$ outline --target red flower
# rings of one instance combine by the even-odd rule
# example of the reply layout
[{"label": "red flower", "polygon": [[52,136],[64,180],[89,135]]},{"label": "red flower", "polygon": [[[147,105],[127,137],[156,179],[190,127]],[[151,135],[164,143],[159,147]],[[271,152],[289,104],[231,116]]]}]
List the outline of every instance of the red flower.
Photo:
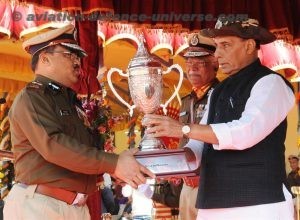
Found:
[{"label": "red flower", "polygon": [[106,127],[105,127],[101,125],[98,127],[98,131],[102,134],[104,134],[106,131]]},{"label": "red flower", "polygon": [[112,141],[113,140],[109,139],[105,142],[104,146],[104,150],[107,152],[113,152],[114,147],[113,146]]},{"label": "red flower", "polygon": [[104,150],[108,152],[113,152],[114,146],[109,134],[111,134],[110,129],[114,126],[115,122],[115,121],[112,117],[111,109],[110,108],[105,101],[102,96],[98,94],[92,95],[91,95],[90,99],[83,97],[79,98],[82,102],[82,106],[86,115],[86,117],[89,122],[89,129],[91,130],[98,135],[99,135],[102,140],[104,139],[105,140],[101,143],[104,143]]}]

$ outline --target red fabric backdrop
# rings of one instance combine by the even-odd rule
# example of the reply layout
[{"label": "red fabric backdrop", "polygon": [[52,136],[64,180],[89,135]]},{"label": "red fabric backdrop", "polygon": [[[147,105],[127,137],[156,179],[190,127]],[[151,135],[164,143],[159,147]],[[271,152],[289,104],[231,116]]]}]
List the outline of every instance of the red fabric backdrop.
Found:
[{"label": "red fabric backdrop", "polygon": [[79,43],[83,49],[85,49],[88,55],[89,56],[82,60],[82,69],[81,80],[77,85],[75,89],[78,93],[83,94],[91,94],[96,92],[100,89],[100,85],[96,79],[98,73],[99,61],[99,50],[103,50],[103,47],[99,48],[98,44],[97,25],[97,21],[83,21],[81,22],[77,22],[78,38]]},{"label": "red fabric backdrop", "polygon": [[20,2],[32,3],[41,6],[48,8],[49,8],[60,11],[67,11],[75,13],[83,13],[85,14],[90,13],[95,11],[99,11],[103,12],[108,11],[113,11],[113,5],[111,0],[28,0],[30,1],[24,0],[20,0]]},{"label": "red fabric backdrop", "polygon": [[[145,14],[149,16],[153,14],[161,14],[174,12],[176,14],[201,14],[206,15],[211,14],[215,18],[222,14],[228,15],[247,14],[249,17],[258,19],[263,26],[271,30],[276,30],[278,31],[283,28],[288,28],[289,32],[297,39],[300,41],[300,26],[299,22],[300,0],[220,0],[175,0],[171,1],[167,0],[150,0],[146,1],[132,0],[113,0],[114,12],[117,14]],[[192,30],[200,29],[214,26],[215,22],[215,19],[206,19],[210,21],[198,21],[196,20],[191,22],[182,20],[176,21],[174,20],[170,22],[161,22],[151,21],[149,19],[142,23],[152,24],[152,25],[164,23],[181,24],[183,28],[186,28]]]},{"label": "red fabric backdrop", "polygon": [[[115,14],[145,14],[146,16],[150,16],[154,14],[164,14],[168,13],[181,14],[198,14],[206,15],[211,14],[215,18],[222,14],[228,15],[231,14],[246,14],[250,17],[258,19],[262,25],[271,30],[279,31],[286,27],[293,37],[300,41],[300,27],[299,22],[300,0],[213,0],[149,0],[145,1],[135,0],[99,0],[95,1],[91,0],[55,0],[26,0],[27,3],[32,3],[57,10],[69,11],[75,13],[89,13],[97,11],[102,13],[114,11]],[[169,21],[161,21],[157,22],[150,19],[150,17],[142,21],[133,21],[136,23],[150,24],[154,25],[159,24],[180,24],[184,28],[191,30],[200,29],[213,26],[216,21],[213,19],[208,19],[205,21],[201,21],[196,20],[192,21],[185,21],[182,19],[176,20],[175,18]]]}]

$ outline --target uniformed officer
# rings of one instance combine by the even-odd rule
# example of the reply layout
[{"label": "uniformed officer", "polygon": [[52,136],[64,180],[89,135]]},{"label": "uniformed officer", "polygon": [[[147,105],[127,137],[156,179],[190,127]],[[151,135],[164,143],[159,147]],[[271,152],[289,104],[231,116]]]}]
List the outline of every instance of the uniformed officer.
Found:
[{"label": "uniformed officer", "polygon": [[[182,102],[179,120],[184,124],[199,123],[205,111],[209,93],[218,83],[216,77],[216,73],[218,69],[218,62],[214,57],[215,45],[212,39],[204,37],[197,33],[195,33],[190,35],[188,41],[189,47],[184,55],[186,59],[186,69],[187,77],[192,86],[192,89],[191,93],[182,98]],[[180,196],[179,209],[179,215],[182,220],[196,220],[198,210],[195,207],[199,181],[199,176],[195,177],[183,177],[184,182]],[[183,137],[180,142],[180,147],[184,147],[188,140],[188,138]]]},{"label": "uniformed officer", "polygon": [[95,192],[96,188],[96,175],[103,173],[109,173],[134,187],[146,181],[144,175],[155,177],[148,169],[138,163],[134,157],[135,150],[125,151],[119,155],[106,153],[93,147],[93,139],[82,119],[84,114],[72,88],[74,84],[78,82],[80,73],[80,59],[88,54],[78,45],[74,37],[74,28],[71,24],[67,26],[40,34],[24,42],[22,47],[32,55],[31,66],[36,75],[35,80],[27,85],[17,96],[14,101],[9,113],[11,128],[15,167],[15,175],[16,183],[11,190],[5,201],[4,214],[4,219],[67,219],[76,219],[81,220],[90,219],[89,211],[85,203],[88,194]]},{"label": "uniformed officer", "polygon": [[288,175],[287,178],[287,182],[288,180],[289,187],[296,186],[300,186],[300,174],[299,161],[299,157],[295,155],[290,155],[288,158],[289,163],[291,170]]}]

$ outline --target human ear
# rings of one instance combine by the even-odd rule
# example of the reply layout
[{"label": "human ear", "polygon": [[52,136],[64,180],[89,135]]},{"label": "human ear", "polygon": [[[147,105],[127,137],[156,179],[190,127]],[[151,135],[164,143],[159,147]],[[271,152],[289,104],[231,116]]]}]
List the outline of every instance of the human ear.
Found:
[{"label": "human ear", "polygon": [[49,63],[49,59],[45,53],[41,53],[39,58],[40,62],[44,64],[48,64]]},{"label": "human ear", "polygon": [[47,57],[43,57],[43,62],[48,62],[49,61]]},{"label": "human ear", "polygon": [[47,53],[41,53],[40,56],[40,62],[44,65],[49,65],[51,63],[51,59],[49,57]]},{"label": "human ear", "polygon": [[246,50],[247,54],[252,54],[256,49],[256,43],[254,39],[248,39],[246,43]]}]

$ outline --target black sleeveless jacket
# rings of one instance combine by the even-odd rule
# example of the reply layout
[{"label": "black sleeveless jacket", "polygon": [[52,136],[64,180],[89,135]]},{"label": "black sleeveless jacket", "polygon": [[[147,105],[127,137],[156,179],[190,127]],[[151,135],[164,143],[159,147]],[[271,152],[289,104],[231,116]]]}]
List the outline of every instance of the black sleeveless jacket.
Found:
[{"label": "black sleeveless jacket", "polygon": [[[202,157],[200,176],[200,183],[196,207],[204,209],[238,207],[278,202],[285,200],[282,190],[282,185],[286,180],[284,154],[285,148],[284,144],[286,135],[287,123],[286,118],[264,139],[252,147],[245,150],[214,150],[211,144],[205,144]],[[261,65],[260,61],[257,60],[243,69],[238,73],[229,77],[217,86],[212,94],[209,109],[208,120],[208,124],[229,122],[233,120],[238,120],[245,108],[245,105],[250,95],[251,90],[256,82],[263,77],[269,74],[278,74]],[[292,87],[289,82],[282,77],[288,86]],[[250,132],[248,137],[251,138]]]}]

